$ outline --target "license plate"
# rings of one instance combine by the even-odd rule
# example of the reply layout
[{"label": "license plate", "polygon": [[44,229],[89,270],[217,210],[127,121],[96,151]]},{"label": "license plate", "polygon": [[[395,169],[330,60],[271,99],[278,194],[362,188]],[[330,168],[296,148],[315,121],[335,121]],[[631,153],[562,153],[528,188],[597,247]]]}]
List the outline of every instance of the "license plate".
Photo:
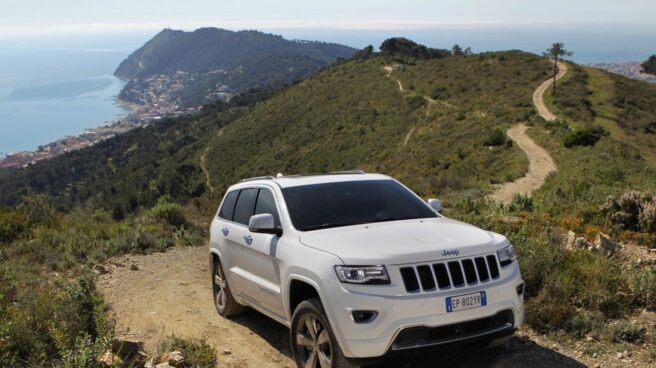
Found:
[{"label": "license plate", "polygon": [[486,295],[485,291],[475,293],[462,295],[458,296],[448,297],[446,299],[446,309],[448,313],[452,312],[485,306],[487,304]]}]

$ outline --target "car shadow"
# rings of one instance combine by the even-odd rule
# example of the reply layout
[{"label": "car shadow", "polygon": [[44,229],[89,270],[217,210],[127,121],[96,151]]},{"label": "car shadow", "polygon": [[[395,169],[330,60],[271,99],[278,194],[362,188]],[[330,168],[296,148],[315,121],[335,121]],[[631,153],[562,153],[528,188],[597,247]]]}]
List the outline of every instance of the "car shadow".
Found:
[{"label": "car shadow", "polygon": [[[390,358],[383,363],[367,366],[371,368],[414,368],[443,367],[456,368],[460,367],[501,368],[509,367],[528,368],[539,368],[562,367],[581,368],[587,365],[551,349],[539,345],[524,337],[515,337],[501,347],[486,350],[476,346],[463,346],[448,350]],[[292,354],[289,339],[289,330],[285,327],[264,315],[249,308],[245,313],[233,319],[233,321],[245,327],[265,340],[270,345],[284,355],[291,358]]]}]

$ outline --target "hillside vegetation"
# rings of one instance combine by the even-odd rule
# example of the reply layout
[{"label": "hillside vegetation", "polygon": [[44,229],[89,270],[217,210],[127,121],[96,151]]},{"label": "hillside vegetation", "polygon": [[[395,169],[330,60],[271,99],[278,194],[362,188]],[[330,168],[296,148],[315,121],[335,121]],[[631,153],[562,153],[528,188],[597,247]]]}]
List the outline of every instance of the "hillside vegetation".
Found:
[{"label": "hillside vegetation", "polygon": [[121,99],[132,102],[139,103],[133,96],[132,89],[144,89],[148,87],[147,77],[158,75],[172,75],[179,71],[192,74],[185,82],[181,97],[184,104],[197,104],[202,103],[201,97],[209,90],[215,90],[218,85],[227,85],[233,91],[242,92],[252,88],[259,88],[289,83],[304,78],[340,58],[349,58],[356,50],[347,46],[331,43],[287,40],[278,35],[268,34],[257,31],[241,31],[237,32],[214,28],[202,28],[192,32],[167,29],[163,30],[123,61],[115,71],[115,75],[121,78],[130,80],[120,94]]},{"label": "hillside vegetation", "polygon": [[[505,182],[522,176],[527,169],[527,161],[518,148],[506,144],[503,134],[500,142],[487,142],[499,130],[505,131],[513,123],[532,119],[531,93],[548,76],[549,62],[526,53],[510,52],[417,61],[416,65],[396,68],[391,75],[402,82],[405,92],[400,91],[397,82],[386,76],[386,59],[382,57],[346,63],[324,71],[260,104],[254,111],[226,127],[209,145],[208,166],[214,185],[221,192],[238,178],[281,172],[287,174],[332,171],[347,168],[360,168],[368,171],[383,172],[401,179],[422,195],[450,196],[465,193],[479,197],[490,190],[492,184]],[[430,96],[436,101],[428,101],[423,96]]]},{"label": "hillside vegetation", "polygon": [[[546,102],[561,120],[547,123],[538,117],[530,101],[535,88],[550,76],[552,65],[548,60],[526,53],[513,51],[456,56],[430,60],[406,58],[403,65],[393,58],[373,55],[335,65],[293,86],[276,91],[245,94],[227,104],[210,105],[197,115],[168,120],[21,170],[0,171],[0,202],[9,207],[0,210],[0,364],[39,362],[51,356],[61,361],[102,351],[111,335],[107,322],[100,319],[104,307],[80,264],[90,267],[112,255],[134,252],[145,253],[176,245],[203,245],[207,224],[227,186],[244,177],[281,173],[290,174],[355,169],[386,173],[400,179],[424,197],[436,196],[445,200],[446,214],[507,235],[517,248],[526,285],[528,327],[568,342],[588,337],[581,345],[586,354],[640,349],[645,362],[656,356],[654,327],[638,320],[641,310],[656,312],[656,269],[641,258],[656,246],[656,132],[656,87],[594,69],[572,66],[556,97]],[[532,197],[516,197],[508,206],[490,202],[484,198],[497,185],[523,176],[527,170],[526,156],[505,137],[506,130],[520,121],[529,124],[528,134],[551,154],[559,168]],[[608,255],[583,249],[564,250],[569,230],[590,242],[602,231],[637,252]],[[54,302],[46,303],[53,289],[57,293]]]}]

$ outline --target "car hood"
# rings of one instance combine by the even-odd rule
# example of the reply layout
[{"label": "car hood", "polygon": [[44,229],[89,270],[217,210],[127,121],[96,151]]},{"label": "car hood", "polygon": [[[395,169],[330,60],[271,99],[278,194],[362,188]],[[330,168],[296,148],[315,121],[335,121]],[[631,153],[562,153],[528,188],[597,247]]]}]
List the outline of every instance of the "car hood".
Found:
[{"label": "car hood", "polygon": [[503,243],[507,242],[506,238],[498,234],[482,230],[474,226],[447,218],[442,217],[433,219],[409,220],[385,222],[342,227],[305,232],[300,235],[300,241],[304,244],[333,254],[341,258],[344,263],[350,265],[401,264],[422,262],[476,255],[493,252]]}]

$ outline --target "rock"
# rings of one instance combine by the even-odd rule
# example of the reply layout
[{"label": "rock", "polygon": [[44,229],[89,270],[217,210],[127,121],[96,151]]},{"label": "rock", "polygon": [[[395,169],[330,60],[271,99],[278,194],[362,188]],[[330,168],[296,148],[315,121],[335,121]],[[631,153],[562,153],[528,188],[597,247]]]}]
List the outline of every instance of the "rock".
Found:
[{"label": "rock", "polygon": [[158,364],[154,367],[157,368],[171,368],[171,365],[167,362],[165,362],[163,363]]},{"label": "rock", "polygon": [[594,248],[601,253],[607,255],[611,255],[615,253],[619,248],[619,244],[615,242],[608,236],[602,233],[599,233],[596,240],[595,239]]},{"label": "rock", "polygon": [[592,337],[588,335],[589,336],[586,336],[585,340],[587,341],[585,342],[590,342],[594,341],[593,337]]},{"label": "rock", "polygon": [[162,360],[167,363],[171,366],[176,367],[181,364],[184,360],[184,357],[181,351],[173,351],[163,355]]},{"label": "rock", "polygon": [[134,263],[132,263],[130,267],[130,270],[134,271],[138,271],[139,269],[138,265]]},{"label": "rock", "polygon": [[98,264],[94,266],[94,270],[98,272],[96,273],[102,274],[106,274],[111,272],[111,270],[106,266],[99,264]]},{"label": "rock", "polygon": [[566,242],[566,249],[570,249],[574,247],[574,244],[576,239],[576,235],[573,231],[569,230],[567,235]]},{"label": "rock", "polygon": [[97,361],[100,365],[108,367],[119,366],[121,366],[123,363],[121,359],[109,350],[103,354],[97,357]]},{"label": "rock", "polygon": [[576,237],[576,235],[573,231],[569,231],[566,240],[565,250],[572,251],[580,249],[586,249],[591,246],[589,242],[583,237]]},{"label": "rock", "polygon": [[144,368],[155,368],[154,358],[152,358],[148,360],[144,363]]},{"label": "rock", "polygon": [[144,343],[141,341],[128,340],[114,339],[112,343],[112,352],[124,358],[138,356],[144,349]]},{"label": "rock", "polygon": [[222,352],[223,355],[228,355],[232,354],[232,351],[229,349],[224,349]]}]

